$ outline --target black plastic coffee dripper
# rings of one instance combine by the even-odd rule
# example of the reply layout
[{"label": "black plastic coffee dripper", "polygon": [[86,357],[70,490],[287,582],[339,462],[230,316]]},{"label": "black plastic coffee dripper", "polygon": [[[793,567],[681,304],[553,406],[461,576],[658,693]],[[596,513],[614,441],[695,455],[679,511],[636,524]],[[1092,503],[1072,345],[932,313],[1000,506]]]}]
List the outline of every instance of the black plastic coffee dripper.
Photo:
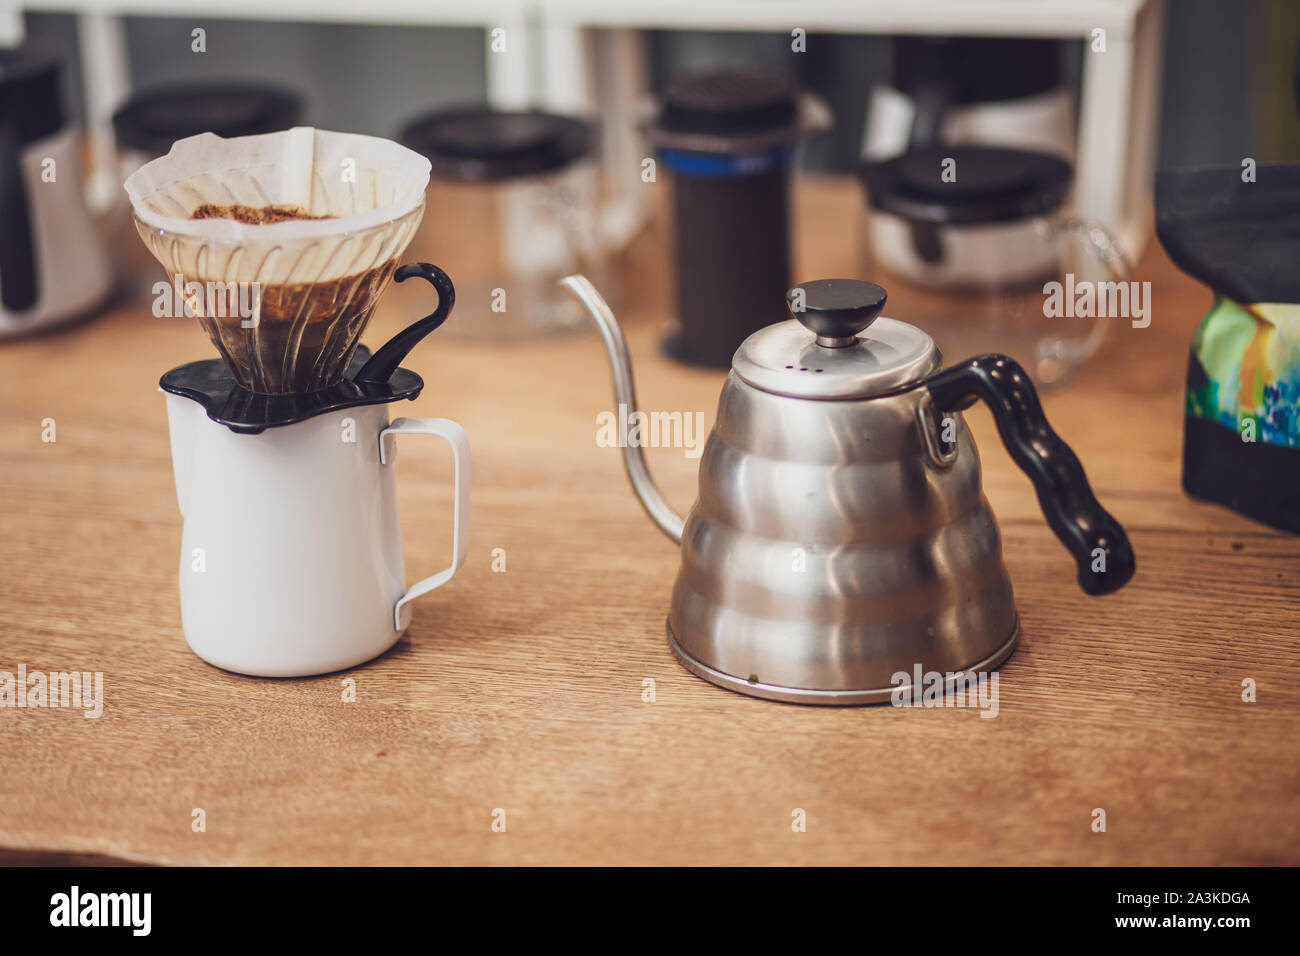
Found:
[{"label": "black plastic coffee dripper", "polygon": [[423,387],[423,379],[411,370],[399,367],[401,362],[419,341],[444,323],[455,305],[455,288],[448,274],[430,263],[416,262],[399,267],[393,275],[398,283],[417,275],[432,284],[438,293],[438,305],[434,312],[399,332],[372,355],[363,345],[357,348],[342,382],[318,391],[294,394],[262,394],[240,387],[223,359],[200,360],[177,367],[162,375],[160,386],[164,391],[192,399],[202,405],[209,419],[238,433],[257,434],[269,428],[292,424],[315,416],[345,408],[416,399]]}]

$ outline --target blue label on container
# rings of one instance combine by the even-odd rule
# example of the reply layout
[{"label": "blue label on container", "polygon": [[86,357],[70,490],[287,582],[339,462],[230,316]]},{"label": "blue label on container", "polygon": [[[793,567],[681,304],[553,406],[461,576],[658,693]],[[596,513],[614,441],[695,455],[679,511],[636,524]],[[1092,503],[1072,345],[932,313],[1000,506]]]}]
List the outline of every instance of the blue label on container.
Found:
[{"label": "blue label on container", "polygon": [[705,153],[671,149],[661,150],[662,160],[673,173],[700,178],[737,178],[765,173],[784,167],[790,154],[789,147],[779,147],[759,153],[733,154]]}]

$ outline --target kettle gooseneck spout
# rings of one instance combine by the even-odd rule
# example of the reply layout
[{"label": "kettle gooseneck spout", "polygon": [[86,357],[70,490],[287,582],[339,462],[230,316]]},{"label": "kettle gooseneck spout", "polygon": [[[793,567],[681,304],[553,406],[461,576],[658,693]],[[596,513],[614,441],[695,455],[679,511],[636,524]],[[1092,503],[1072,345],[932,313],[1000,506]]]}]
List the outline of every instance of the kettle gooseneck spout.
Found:
[{"label": "kettle gooseneck spout", "polygon": [[[637,407],[630,357],[623,332],[609,305],[585,276],[573,274],[561,280],[561,284],[575,296],[591,316],[599,332],[610,363],[615,401],[629,412],[635,414]],[[674,542],[680,544],[685,520],[673,509],[651,477],[641,446],[628,442],[622,448],[624,464],[630,482],[644,509],[657,526]]]}]

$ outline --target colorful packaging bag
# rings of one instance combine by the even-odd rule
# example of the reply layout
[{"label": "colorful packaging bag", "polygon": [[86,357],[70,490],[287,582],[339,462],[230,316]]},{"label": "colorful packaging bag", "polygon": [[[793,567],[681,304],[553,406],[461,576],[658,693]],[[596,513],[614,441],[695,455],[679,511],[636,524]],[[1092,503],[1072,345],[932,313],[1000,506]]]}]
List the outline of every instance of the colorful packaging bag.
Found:
[{"label": "colorful packaging bag", "polygon": [[1300,533],[1300,164],[1287,163],[1160,173],[1156,185],[1157,236],[1179,268],[1211,287],[1216,297],[1192,340],[1186,393],[1183,483],[1188,494],[1228,506],[1256,520],[1284,530]]}]

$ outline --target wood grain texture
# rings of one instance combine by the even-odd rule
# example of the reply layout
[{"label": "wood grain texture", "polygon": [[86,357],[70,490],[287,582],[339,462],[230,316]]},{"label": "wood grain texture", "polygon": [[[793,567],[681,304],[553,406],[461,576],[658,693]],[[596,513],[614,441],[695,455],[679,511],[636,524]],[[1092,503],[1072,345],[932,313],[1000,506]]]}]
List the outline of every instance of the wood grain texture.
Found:
[{"label": "wood grain texture", "polygon": [[[1100,500],[1127,526],[1140,562],[1137,578],[1116,596],[1091,600],[1075,588],[1072,562],[1044,524],[1029,483],[1002,451],[989,415],[970,412],[1022,617],[1023,643],[1001,670],[999,717],[981,720],[975,710],[819,709],[751,700],[701,682],[674,663],[662,634],[677,559],[629,493],[616,450],[595,446],[595,413],[611,406],[608,372],[596,338],[486,346],[435,335],[410,356],[428,386],[402,413],[456,418],[471,434],[474,475],[470,558],[453,583],[416,602],[411,630],[390,653],[347,674],[297,680],[254,680],[212,669],[188,651],[180,627],[176,576],[180,533],[159,374],[212,351],[196,324],[125,309],[66,333],[0,345],[0,669],[103,671],[106,709],[98,720],[74,710],[0,710],[0,859],[108,859],[169,863],[492,863],[1141,864],[1300,863],[1300,542],[1180,491],[1182,388],[1189,337],[1210,296],[1152,248],[1137,269],[1155,294],[1151,328],[1116,327],[1103,355],[1069,385],[1042,397],[1055,428],[1078,451]],[[713,414],[722,374],[673,366],[655,348],[668,297],[653,235],[630,257],[625,321],[645,406]],[[408,576],[443,567],[449,552],[449,453],[412,442],[397,465]],[[799,233],[796,278],[856,273],[850,229],[859,200],[852,183],[827,180],[800,191],[798,222],[843,222],[843,228]],[[684,510],[693,498],[697,463],[676,450],[652,450],[650,463],[670,499]],[[398,328],[422,291],[394,287],[365,341],[376,343]],[[1240,702],[1245,677],[1258,681],[1258,703]],[[1106,808],[1108,833],[1090,832],[1095,807]],[[793,808],[807,811],[807,833],[791,833]],[[507,833],[491,832],[493,808],[507,810]],[[356,678],[357,702],[342,702],[343,677]],[[57,442],[41,442],[43,418],[56,419]],[[207,832],[191,832],[191,811],[206,810]],[[492,573],[492,549],[505,549],[507,572]],[[641,702],[643,679],[656,681],[657,701]]]}]

